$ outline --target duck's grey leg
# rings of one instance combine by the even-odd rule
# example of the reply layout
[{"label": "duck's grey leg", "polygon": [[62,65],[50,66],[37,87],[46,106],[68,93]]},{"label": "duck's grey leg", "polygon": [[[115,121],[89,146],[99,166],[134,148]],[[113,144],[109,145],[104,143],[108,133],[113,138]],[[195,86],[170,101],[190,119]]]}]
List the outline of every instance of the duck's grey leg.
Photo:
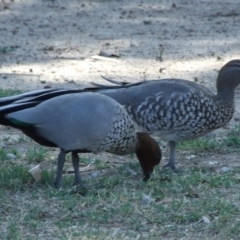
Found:
[{"label": "duck's grey leg", "polygon": [[163,166],[166,168],[168,167],[169,168],[173,170],[173,171],[177,171],[178,170],[175,166],[175,152],[176,142],[174,141],[169,141],[170,153],[170,157],[169,162],[165,165]]},{"label": "duck's grey leg", "polygon": [[72,164],[74,169],[75,177],[74,185],[77,185],[82,183],[79,169],[79,157],[77,153],[78,152],[72,152]]},{"label": "duck's grey leg", "polygon": [[61,149],[61,150],[58,156],[58,160],[57,171],[56,177],[54,181],[54,184],[55,188],[60,188],[61,186],[62,177],[63,167],[64,166],[66,153]]}]

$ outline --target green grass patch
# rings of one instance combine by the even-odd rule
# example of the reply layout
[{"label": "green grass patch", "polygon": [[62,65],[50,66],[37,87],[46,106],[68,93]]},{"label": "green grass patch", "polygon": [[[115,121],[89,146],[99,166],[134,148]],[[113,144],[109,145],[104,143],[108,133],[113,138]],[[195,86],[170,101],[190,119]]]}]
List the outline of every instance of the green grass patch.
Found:
[{"label": "green grass patch", "polygon": [[0,47],[0,54],[6,54],[14,51],[19,47],[13,46],[6,46],[4,47]]},{"label": "green grass patch", "polygon": [[8,151],[4,148],[0,148],[0,160],[2,161],[6,160],[7,152]]},{"label": "green grass patch", "polygon": [[177,148],[184,151],[188,151],[193,153],[204,152],[226,153],[233,152],[238,152],[240,149],[240,127],[238,124],[237,126],[231,130],[221,139],[217,139],[213,137],[206,136],[188,141],[184,141],[178,144]]},{"label": "green grass patch", "polygon": [[239,149],[240,147],[240,126],[238,125],[230,131],[224,139],[223,142],[224,146],[225,146],[231,149],[236,150],[234,149]]},{"label": "green grass patch", "polygon": [[7,89],[0,89],[0,98],[6,97],[19,94],[23,93],[23,92],[19,90]]},{"label": "green grass patch", "polygon": [[0,98],[7,97],[23,93],[23,92],[19,90],[9,89],[0,89]]},{"label": "green grass patch", "polygon": [[39,163],[44,160],[47,156],[48,152],[47,148],[40,146],[36,146],[34,145],[27,149],[26,154],[26,156],[25,156],[28,163]]},{"label": "green grass patch", "polygon": [[113,173],[93,178],[89,175],[84,177],[84,183],[88,190],[85,196],[70,193],[73,176],[63,176],[63,187],[60,191],[53,188],[52,181],[55,175],[55,171],[43,171],[42,180],[35,184],[28,172],[24,167],[3,166],[0,170],[1,174],[0,185],[1,189],[0,200],[1,204],[0,213],[0,229],[5,225],[3,239],[27,239],[34,232],[36,237],[44,236],[48,238],[65,239],[146,239],[170,239],[175,238],[196,239],[200,236],[209,237],[214,236],[218,239],[230,238],[235,239],[240,233],[238,226],[240,213],[240,167],[225,174],[215,173],[206,168],[193,167],[187,170],[182,174],[171,173],[156,169],[150,181],[142,183],[139,164],[134,162],[131,166],[140,174],[131,177],[125,170],[125,165],[115,169]]},{"label": "green grass patch", "polygon": [[205,151],[211,152],[209,151],[214,152],[221,153],[224,151],[222,142],[219,142],[213,138],[201,137],[203,138],[194,139],[190,141],[185,141],[178,143],[178,146],[177,146],[180,150],[189,151],[194,153],[199,152],[207,152]]}]

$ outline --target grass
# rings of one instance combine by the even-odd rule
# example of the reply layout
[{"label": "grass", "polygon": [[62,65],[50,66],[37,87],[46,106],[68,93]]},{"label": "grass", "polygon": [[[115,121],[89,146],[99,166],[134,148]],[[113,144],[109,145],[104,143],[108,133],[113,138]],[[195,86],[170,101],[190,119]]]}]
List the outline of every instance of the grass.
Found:
[{"label": "grass", "polygon": [[0,47],[0,54],[6,54],[14,51],[19,47],[13,46],[7,46],[5,47]]},{"label": "grass", "polygon": [[14,95],[20,94],[23,92],[19,90],[7,89],[0,89],[0,98],[6,97]]},{"label": "grass", "polygon": [[35,162],[39,163],[44,160],[47,156],[48,150],[47,152],[47,148],[39,146],[35,146],[35,145],[32,147],[27,149],[25,158],[26,156],[27,161],[29,164],[33,162]]},{"label": "grass", "polygon": [[[49,239],[156,239],[160,237],[168,239],[179,238],[188,239],[208,236],[217,239],[235,238],[240,235],[240,229],[237,227],[240,221],[240,187],[239,183],[240,167],[226,174],[213,173],[203,168],[190,168],[182,175],[166,173],[160,170],[156,170],[151,180],[146,184],[141,181],[139,177],[131,177],[124,170],[124,165],[114,170],[113,174],[85,181],[88,188],[87,196],[70,195],[68,188],[56,191],[52,186],[52,176],[48,171],[44,171],[44,180],[35,184],[24,167],[4,167],[0,169],[1,174],[0,215],[1,225],[5,227],[4,239],[27,239],[33,233],[37,236],[43,235]],[[72,177],[63,176],[68,184],[72,181]],[[139,167],[136,162],[132,167],[139,173]],[[143,195],[148,197],[152,200],[143,202]],[[208,219],[210,223],[203,222],[204,217]]]},{"label": "grass", "polygon": [[[5,163],[0,168],[0,228],[3,232],[2,239],[38,239],[42,235],[46,239],[201,239],[237,239],[240,234],[239,226],[240,222],[240,170],[239,166],[224,174],[214,172],[206,167],[187,167],[183,174],[178,174],[156,169],[150,181],[144,184],[141,179],[142,175],[138,162],[130,160],[130,166],[138,175],[133,177],[126,170],[126,163],[119,166],[96,178],[87,173],[83,178],[88,191],[85,196],[70,194],[73,176],[63,175],[63,186],[61,190],[54,189],[52,184],[55,173],[54,167],[49,162],[49,168],[44,168],[42,174],[42,180],[36,183],[30,175],[26,165],[19,165],[7,164],[5,159]],[[99,169],[100,157],[93,163],[92,158],[83,157],[81,163],[87,165],[91,163]],[[31,164],[38,162],[37,158],[31,160]],[[104,167],[103,163],[100,168]]]},{"label": "grass", "polygon": [[178,144],[178,148],[181,150],[186,151],[190,151],[191,153],[200,152],[209,152],[222,153],[226,153],[235,152],[240,150],[240,127],[238,124],[237,126],[228,132],[226,136],[221,139],[218,140],[212,137],[207,137],[207,136],[189,141],[182,142]]}]

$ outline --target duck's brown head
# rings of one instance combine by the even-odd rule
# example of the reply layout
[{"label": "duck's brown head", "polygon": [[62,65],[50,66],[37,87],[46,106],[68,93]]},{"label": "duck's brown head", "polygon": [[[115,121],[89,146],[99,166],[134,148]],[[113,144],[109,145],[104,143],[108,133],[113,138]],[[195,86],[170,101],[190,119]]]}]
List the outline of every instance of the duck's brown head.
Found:
[{"label": "duck's brown head", "polygon": [[136,154],[143,170],[144,178],[143,176],[143,181],[147,181],[150,178],[153,171],[154,167],[155,166],[159,164],[161,159],[161,150],[158,144],[155,139],[153,139],[150,135],[146,133],[139,132],[137,133],[138,141],[138,145],[136,150]]}]

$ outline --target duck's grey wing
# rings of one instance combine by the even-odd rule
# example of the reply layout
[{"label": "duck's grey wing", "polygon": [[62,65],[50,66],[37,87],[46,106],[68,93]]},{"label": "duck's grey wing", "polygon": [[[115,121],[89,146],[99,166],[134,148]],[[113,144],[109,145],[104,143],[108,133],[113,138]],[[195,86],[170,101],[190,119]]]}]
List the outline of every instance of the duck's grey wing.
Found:
[{"label": "duck's grey wing", "polygon": [[187,80],[181,79],[161,79],[141,81],[133,83],[121,82],[104,77],[102,77],[106,80],[117,85],[108,85],[96,84],[96,88],[85,88],[85,91],[92,91],[100,93],[108,96],[114,99],[121,104],[127,106],[125,105],[139,106],[143,102],[149,97],[153,97],[157,95],[162,94],[168,99],[171,95],[171,94],[176,93],[180,95],[185,94],[190,91],[196,89],[203,91],[208,94],[213,94],[211,90],[202,85]]},{"label": "duck's grey wing", "polygon": [[[91,150],[92,145],[97,143],[106,137],[113,123],[113,119],[114,109],[109,101],[102,101],[98,98],[87,96],[92,93],[79,95],[80,94],[72,94],[60,96],[47,101],[40,104],[35,107],[8,114],[7,118],[14,123],[19,125],[19,128],[29,125],[30,128],[34,127],[36,131],[40,136],[49,141],[54,143],[59,147],[67,151],[80,149],[85,150]],[[101,98],[105,96],[100,95]]]},{"label": "duck's grey wing", "polygon": [[63,95],[68,94],[74,93],[83,92],[83,90],[77,89],[51,89],[53,90],[45,93],[44,93],[36,95],[30,96],[28,96],[24,98],[22,98],[14,102],[16,103],[33,102],[43,102],[52,98]]}]

